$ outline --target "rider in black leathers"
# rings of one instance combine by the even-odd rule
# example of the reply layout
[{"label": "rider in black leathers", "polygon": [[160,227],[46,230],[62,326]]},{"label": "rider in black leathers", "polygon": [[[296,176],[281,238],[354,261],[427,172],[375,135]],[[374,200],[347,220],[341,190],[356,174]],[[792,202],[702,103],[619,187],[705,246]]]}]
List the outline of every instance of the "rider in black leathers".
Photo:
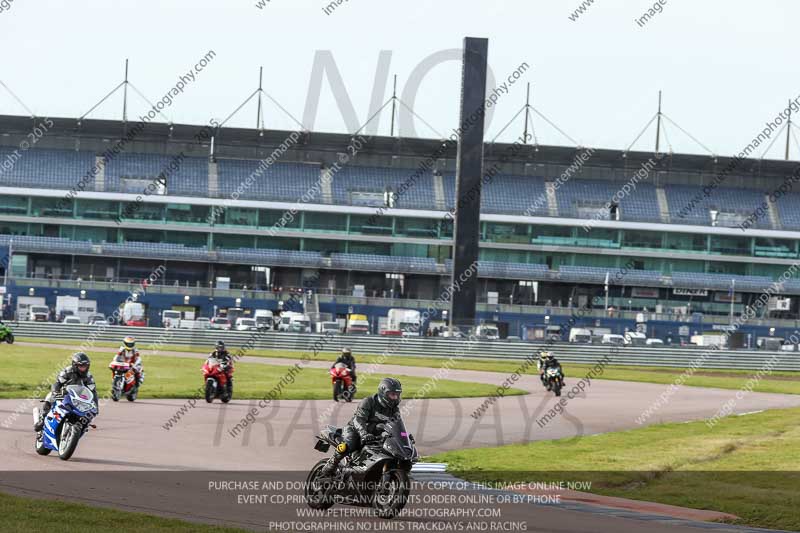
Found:
[{"label": "rider in black leathers", "polygon": [[350,371],[350,376],[355,384],[357,380],[356,371],[356,363],[351,350],[349,347],[346,347],[341,350],[341,354],[331,366],[332,369],[336,364],[341,363],[345,364]]},{"label": "rider in black leathers", "polygon": [[43,429],[44,419],[51,409],[53,400],[61,394],[63,388],[69,385],[82,385],[90,389],[93,393],[95,404],[99,413],[99,409],[98,396],[94,379],[92,375],[89,371],[90,365],[90,358],[84,352],[78,352],[72,355],[72,361],[70,366],[66,367],[59,373],[55,382],[52,386],[51,391],[45,398],[38,422],[34,426],[34,431],[40,431]]},{"label": "rider in black leathers", "polygon": [[386,421],[385,418],[392,419],[400,417],[399,407],[402,391],[402,387],[399,381],[393,378],[383,378],[380,383],[376,394],[362,400],[355,412],[352,419],[344,429],[343,436],[343,442],[338,445],[333,455],[320,473],[321,476],[329,476],[335,471],[337,466],[345,456],[361,449],[363,445],[376,441],[380,436],[382,429],[379,425]]}]

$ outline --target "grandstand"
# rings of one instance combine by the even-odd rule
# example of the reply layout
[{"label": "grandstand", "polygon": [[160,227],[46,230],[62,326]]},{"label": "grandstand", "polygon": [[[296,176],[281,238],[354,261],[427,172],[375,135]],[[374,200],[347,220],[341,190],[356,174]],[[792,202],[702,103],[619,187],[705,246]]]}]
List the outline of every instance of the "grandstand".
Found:
[{"label": "grandstand", "polygon": [[[13,243],[12,289],[21,295],[33,280],[85,280],[115,282],[145,277],[158,264],[167,264],[166,285],[213,287],[220,277],[230,278],[232,287],[269,291],[313,282],[312,290],[334,296],[327,309],[339,316],[360,302],[366,312],[383,313],[386,309],[348,298],[356,285],[364,287],[365,298],[389,295],[419,301],[435,301],[450,281],[453,228],[449,212],[455,204],[454,147],[441,151],[441,141],[379,137],[368,139],[365,148],[346,165],[337,165],[349,135],[308,133],[274,164],[262,164],[290,132],[225,129],[215,132],[214,144],[193,141],[198,126],[151,124],[114,157],[107,150],[120,139],[120,123],[57,119],[49,134],[0,175],[0,247]],[[730,163],[725,158],[596,150],[583,167],[566,181],[556,181],[573,162],[580,149],[528,145],[484,186],[481,209],[480,302],[497,301],[486,316],[513,312],[504,306],[523,304],[554,310],[594,298],[608,287],[608,304],[620,310],[702,311],[725,324],[733,296],[736,314],[789,270],[777,293],[800,296],[800,278],[791,268],[800,251],[800,194],[787,194],[772,204],[768,195],[796,170],[794,163],[778,161],[744,161],[708,195],[703,190]],[[13,152],[31,124],[28,117],[3,117],[0,160]],[[624,183],[651,157],[656,167],[627,195],[617,194]],[[764,202],[768,207],[746,233],[738,226]],[[506,145],[486,145],[487,165],[498,160]],[[781,318],[798,319],[798,299],[793,297],[790,309],[781,308]],[[544,319],[518,311],[516,325]],[[100,172],[86,179],[88,171],[99,162]],[[210,314],[210,301],[197,304]],[[431,154],[442,154],[431,163],[424,164]],[[144,193],[150,183],[163,184]],[[81,192],[70,193],[81,182]]]}]

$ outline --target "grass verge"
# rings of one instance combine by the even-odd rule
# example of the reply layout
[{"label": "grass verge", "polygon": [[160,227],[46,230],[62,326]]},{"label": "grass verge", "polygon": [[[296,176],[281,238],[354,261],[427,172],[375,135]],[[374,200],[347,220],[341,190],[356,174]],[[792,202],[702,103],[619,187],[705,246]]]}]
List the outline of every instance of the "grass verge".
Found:
[{"label": "grass verge", "polygon": [[502,482],[564,481],[591,482],[592,493],[730,513],[741,517],[737,524],[795,531],[800,531],[800,432],[800,409],[794,408],[726,418],[710,429],[704,422],[663,424],[635,430],[597,435],[576,440],[543,441],[495,448],[473,449],[444,453],[429,458],[434,461],[448,463],[450,470],[468,480]]},{"label": "grass verge", "polygon": [[244,533],[245,530],[199,524],[114,509],[109,509],[59,501],[27,498],[0,493],[0,531],[8,533],[49,533],[56,531],[63,533],[83,533],[87,531],[118,531],[123,523],[125,531],[131,533]]},{"label": "grass verge", "polygon": [[[42,382],[67,363],[71,350],[55,347],[48,349],[14,344],[0,349],[0,398],[13,398],[30,397]],[[190,398],[203,384],[201,370],[202,362],[196,359],[161,356],[144,356],[145,382],[140,391],[139,398]],[[234,397],[240,399],[261,398],[283,379],[287,377],[290,366],[272,365],[240,362],[236,364]],[[330,379],[327,370],[301,367],[301,371],[293,376],[294,382],[283,388],[280,399],[291,400],[318,399],[331,399],[331,388]],[[429,387],[425,398],[482,397],[491,395],[497,388],[491,385],[447,380],[438,380],[435,387]],[[111,382],[111,372],[105,368],[112,357],[108,352],[90,352],[93,362],[92,369],[101,397],[109,391]],[[405,398],[411,398],[430,380],[421,377],[397,376],[403,382]],[[358,390],[357,399],[373,392],[372,386],[368,391]],[[525,394],[523,390],[513,389],[506,393],[512,395]]]},{"label": "grass verge", "polygon": [[[604,373],[594,379],[599,379],[664,384],[672,384],[684,373],[686,369],[670,367],[616,366],[612,365],[604,367]],[[701,368],[683,381],[685,386],[720,388],[736,390],[742,388],[757,371],[753,370],[705,370]],[[753,392],[800,394],[800,372],[776,371],[761,377],[753,388]],[[456,360],[450,367],[454,369],[504,373],[510,374],[518,370],[521,361],[514,361],[488,358],[484,359],[468,358],[463,357]],[[445,359],[434,357],[415,357],[391,355],[383,361],[387,364],[414,367],[440,368]],[[296,360],[306,353],[302,351],[252,350],[245,355],[251,356],[292,359]],[[206,353],[211,351],[211,346],[194,346],[164,345],[159,348],[160,352],[172,351],[179,352]],[[583,377],[592,369],[592,365],[565,363],[564,368],[568,377]],[[357,362],[362,368],[379,359],[380,355],[356,353]],[[320,352],[318,360],[334,361],[338,354],[330,352]],[[27,338],[22,341],[64,344],[66,341]],[[111,348],[118,348],[118,343],[97,342],[96,346],[107,346]],[[237,346],[228,346],[232,353],[236,351]],[[527,373],[536,373],[534,367]],[[557,347],[553,350],[558,357]],[[141,347],[147,349],[146,345]]]}]

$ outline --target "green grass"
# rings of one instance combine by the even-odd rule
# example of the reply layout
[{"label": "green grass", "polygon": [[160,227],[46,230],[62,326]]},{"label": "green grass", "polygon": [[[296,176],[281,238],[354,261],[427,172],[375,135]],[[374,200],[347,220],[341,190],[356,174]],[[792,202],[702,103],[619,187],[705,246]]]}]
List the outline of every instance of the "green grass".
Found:
[{"label": "green grass", "polygon": [[[595,379],[600,379],[665,384],[672,384],[685,370],[680,368],[664,367],[617,366],[606,366],[603,374]],[[727,370],[715,371],[701,368],[693,375],[684,381],[685,386],[720,388],[725,389],[740,389],[756,371],[752,370]],[[752,391],[758,392],[800,394],[800,372],[776,372],[763,376]],[[451,366],[455,369],[494,372],[510,374],[519,368],[521,362],[489,358],[483,359],[461,358]],[[440,368],[444,358],[428,357],[415,357],[391,355],[383,361],[387,364],[415,367]],[[299,359],[306,351],[251,350],[245,355],[276,358]],[[167,351],[205,353],[211,350],[211,346],[190,346],[166,345],[161,347],[160,351]],[[564,366],[567,376],[584,376],[591,370],[592,365],[565,363]],[[378,359],[378,355],[356,353],[357,363],[363,367]],[[63,343],[71,341],[26,338],[21,340],[33,342],[56,343]],[[323,352],[317,357],[321,360],[334,361],[337,354],[332,352]],[[118,347],[118,343],[98,342],[96,346]],[[710,376],[703,375],[704,372],[720,372],[727,375]],[[534,366],[527,373],[535,373]],[[236,345],[228,347],[234,352]],[[148,349],[148,345],[143,345],[142,349]],[[794,381],[779,378],[790,378]]]},{"label": "green grass", "polygon": [[639,429],[568,440],[544,441],[500,447],[449,452],[430,457],[434,461],[448,463],[450,470],[470,480],[504,482],[559,481],[591,481],[593,493],[731,513],[742,518],[737,523],[761,527],[800,531],[800,427],[800,409],[794,408],[726,418],[710,429],[704,422],[662,424]]},{"label": "green grass", "polygon": [[246,530],[205,525],[125,511],[95,507],[59,501],[24,498],[0,493],[0,531],[7,533],[50,533],[56,531],[60,533],[83,533],[87,531],[123,531],[131,533],[242,533]]},{"label": "green grass", "polygon": [[[38,385],[67,363],[71,351],[63,348],[45,348],[25,346],[14,344],[0,349],[0,398],[17,398],[31,396]],[[140,392],[140,398],[187,398],[193,396],[202,384],[201,361],[197,359],[162,356],[144,356],[146,380]],[[241,362],[236,364],[234,397],[240,399],[261,398],[286,375],[291,366],[284,366]],[[330,379],[326,369],[303,368],[295,377],[295,381],[284,388],[280,398],[289,400],[312,399],[329,399],[331,395]],[[480,397],[491,395],[497,388],[490,385],[440,379],[435,387],[431,387],[427,398]],[[101,397],[110,390],[111,374],[107,367],[113,355],[108,352],[89,352],[94,362],[92,369]],[[428,378],[403,376],[396,376],[403,382],[405,398],[411,398],[428,382]],[[357,399],[373,392],[374,386],[365,391],[359,390]],[[513,389],[510,394],[525,394],[523,390]]]}]

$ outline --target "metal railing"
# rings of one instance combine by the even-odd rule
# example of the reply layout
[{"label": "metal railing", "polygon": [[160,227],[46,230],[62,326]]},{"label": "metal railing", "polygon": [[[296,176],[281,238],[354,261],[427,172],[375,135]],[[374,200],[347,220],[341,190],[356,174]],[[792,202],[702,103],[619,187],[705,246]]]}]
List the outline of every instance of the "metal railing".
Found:
[{"label": "metal railing", "polygon": [[287,351],[312,352],[316,346],[327,352],[335,352],[348,345],[357,354],[388,354],[387,363],[391,363],[391,356],[429,357],[445,358],[455,356],[466,359],[492,358],[513,360],[522,359],[539,349],[550,349],[563,362],[594,364],[607,356],[613,365],[688,368],[705,354],[704,369],[733,369],[757,371],[774,358],[771,366],[772,370],[800,371],[800,352],[757,351],[741,350],[730,351],[693,347],[640,347],[628,346],[616,349],[608,345],[584,345],[561,343],[489,341],[479,340],[471,342],[461,339],[434,337],[405,338],[397,337],[336,335],[331,337],[321,335],[269,332],[241,332],[217,330],[197,330],[110,326],[67,325],[52,323],[20,322],[13,325],[16,337],[24,337],[61,340],[65,344],[84,345],[84,349],[93,349],[88,340],[118,342],[126,335],[134,335],[142,348],[153,349],[167,345],[199,346],[210,352],[216,340],[223,339],[233,354],[238,347],[249,344],[255,349]]}]

